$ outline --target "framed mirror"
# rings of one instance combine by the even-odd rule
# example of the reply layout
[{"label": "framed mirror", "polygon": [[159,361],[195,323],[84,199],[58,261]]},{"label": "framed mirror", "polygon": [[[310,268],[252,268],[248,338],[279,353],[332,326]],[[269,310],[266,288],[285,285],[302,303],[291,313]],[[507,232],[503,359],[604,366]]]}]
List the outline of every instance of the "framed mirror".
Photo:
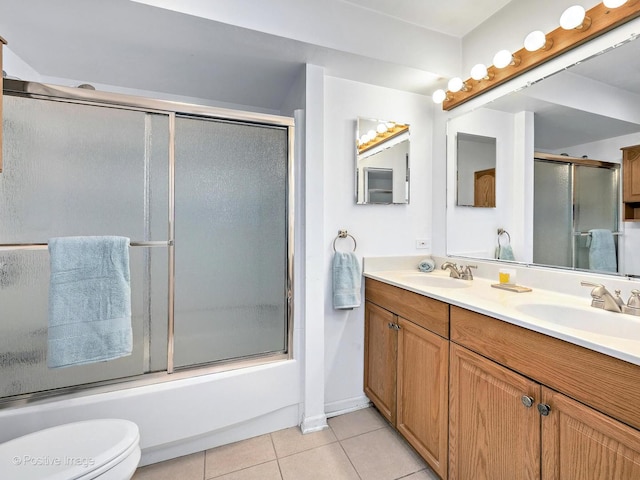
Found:
[{"label": "framed mirror", "polygon": [[495,192],[496,172],[496,138],[470,134],[458,131],[456,139],[457,191],[457,206],[487,207],[491,208],[496,206]]},{"label": "framed mirror", "polygon": [[409,124],[391,121],[358,117],[356,125],[355,155],[356,159],[355,178],[356,204],[409,204],[409,143],[410,131]]},{"label": "framed mirror", "polygon": [[[531,82],[526,86],[450,119],[447,125],[447,190],[456,188],[456,140],[460,132],[497,138],[496,169],[501,173],[496,179],[496,207],[492,209],[463,209],[453,196],[447,192],[447,254],[495,260],[497,247],[509,241],[516,261],[528,264],[619,275],[640,276],[640,258],[637,254],[637,246],[640,242],[640,221],[624,221],[621,211],[622,148],[640,144],[640,43],[632,33],[620,41],[621,32],[610,45],[597,53],[544,78]],[[605,230],[613,237],[614,268],[606,270],[594,267],[589,258],[594,230]],[[563,212],[561,233],[555,233],[557,219],[543,220],[545,212]],[[563,255],[549,255],[561,250]]]}]

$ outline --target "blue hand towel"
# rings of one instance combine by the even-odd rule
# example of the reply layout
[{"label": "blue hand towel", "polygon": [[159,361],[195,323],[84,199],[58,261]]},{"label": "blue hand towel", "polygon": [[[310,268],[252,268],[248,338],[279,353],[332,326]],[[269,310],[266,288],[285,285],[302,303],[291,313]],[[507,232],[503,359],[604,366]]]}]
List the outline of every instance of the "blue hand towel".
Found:
[{"label": "blue hand towel", "polygon": [[589,268],[593,270],[613,272],[617,272],[617,264],[614,240],[612,231],[604,229],[593,229],[589,231],[590,235],[587,239],[586,245],[589,249]]},{"label": "blue hand towel", "polygon": [[351,309],[355,307],[359,307],[361,303],[361,272],[359,260],[353,252],[335,252],[333,260],[333,303],[334,309]]},{"label": "blue hand towel", "polygon": [[49,239],[49,245],[51,272],[49,298],[48,361],[49,368],[65,367],[115,359],[132,353],[131,301],[129,261],[129,239],[124,237],[63,237]]}]

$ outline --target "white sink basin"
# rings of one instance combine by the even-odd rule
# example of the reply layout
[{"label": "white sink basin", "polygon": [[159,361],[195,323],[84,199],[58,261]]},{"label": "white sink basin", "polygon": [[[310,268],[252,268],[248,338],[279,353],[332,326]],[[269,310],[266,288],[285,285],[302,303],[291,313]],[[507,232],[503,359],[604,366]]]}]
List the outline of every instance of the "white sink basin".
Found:
[{"label": "white sink basin", "polygon": [[527,315],[565,327],[590,333],[612,337],[640,340],[640,317],[617,313],[587,306],[581,308],[561,305],[530,303],[514,307],[519,311]]},{"label": "white sink basin", "polygon": [[451,288],[467,288],[471,286],[471,281],[452,278],[447,275],[443,275],[439,273],[428,273],[413,272],[409,273],[403,273],[396,275],[399,282],[418,287]]}]

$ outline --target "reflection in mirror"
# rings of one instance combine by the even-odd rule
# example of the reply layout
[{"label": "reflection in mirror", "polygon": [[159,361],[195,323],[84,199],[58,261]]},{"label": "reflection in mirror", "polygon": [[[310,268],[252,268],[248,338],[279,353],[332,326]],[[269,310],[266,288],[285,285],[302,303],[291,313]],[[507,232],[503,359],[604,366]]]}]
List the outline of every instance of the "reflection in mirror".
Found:
[{"label": "reflection in mirror", "polygon": [[[509,231],[515,261],[578,270],[640,276],[640,258],[637,254],[637,246],[640,242],[640,222],[622,219],[621,186],[625,177],[622,148],[640,144],[640,42],[632,38],[563,70],[450,120],[447,128],[447,191],[455,191],[455,133],[466,132],[484,135],[491,124],[501,126],[488,134],[497,138],[497,168],[500,172],[496,186],[498,200],[495,209],[464,209],[456,207],[454,195],[447,193],[447,254],[488,259],[495,258],[499,228]],[[603,231],[606,238],[607,251],[613,254],[614,265],[596,263],[597,239]]]},{"label": "reflection in mirror", "polygon": [[496,138],[457,132],[457,206],[495,207],[496,147]]},{"label": "reflection in mirror", "polygon": [[[577,269],[617,272],[617,263],[616,246],[618,235],[619,176],[620,164],[536,153],[534,160],[533,262],[537,264],[567,267]],[[608,252],[602,246],[596,258],[591,247],[596,240],[591,232],[594,228],[611,232]]]},{"label": "reflection in mirror", "polygon": [[409,125],[403,123],[381,120],[358,118],[356,133],[356,204],[409,204]]}]

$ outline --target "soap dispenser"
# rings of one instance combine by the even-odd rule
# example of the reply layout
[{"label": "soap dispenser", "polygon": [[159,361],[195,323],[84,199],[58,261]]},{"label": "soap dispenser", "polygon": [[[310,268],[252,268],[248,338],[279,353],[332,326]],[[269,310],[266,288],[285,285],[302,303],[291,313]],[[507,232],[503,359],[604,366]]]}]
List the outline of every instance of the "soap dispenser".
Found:
[{"label": "soap dispenser", "polygon": [[630,296],[626,306],[624,306],[623,311],[625,313],[640,316],[640,290],[635,289],[631,291],[631,296]]}]

